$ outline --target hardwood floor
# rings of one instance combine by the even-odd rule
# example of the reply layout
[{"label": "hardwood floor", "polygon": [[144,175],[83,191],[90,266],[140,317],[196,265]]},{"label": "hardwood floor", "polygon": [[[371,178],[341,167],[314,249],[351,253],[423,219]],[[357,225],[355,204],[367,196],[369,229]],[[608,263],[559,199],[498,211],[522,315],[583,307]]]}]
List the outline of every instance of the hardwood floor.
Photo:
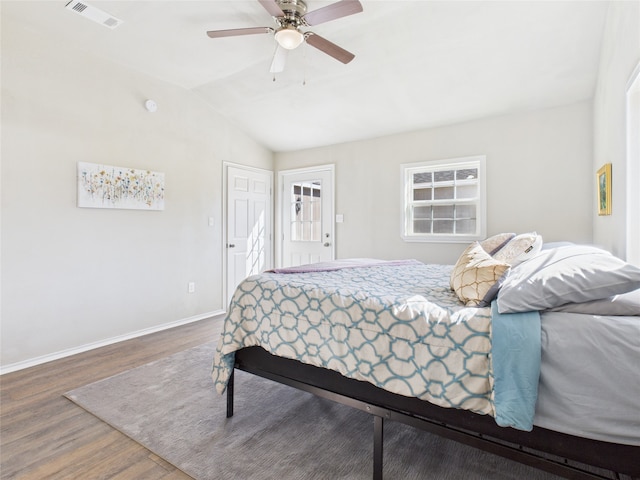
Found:
[{"label": "hardwood floor", "polygon": [[0,379],[0,479],[128,479],[171,480],[191,478],[162,459],[65,398],[63,394],[70,390],[207,342],[218,338],[222,325],[222,317],[215,317],[122,342],[4,375]]}]

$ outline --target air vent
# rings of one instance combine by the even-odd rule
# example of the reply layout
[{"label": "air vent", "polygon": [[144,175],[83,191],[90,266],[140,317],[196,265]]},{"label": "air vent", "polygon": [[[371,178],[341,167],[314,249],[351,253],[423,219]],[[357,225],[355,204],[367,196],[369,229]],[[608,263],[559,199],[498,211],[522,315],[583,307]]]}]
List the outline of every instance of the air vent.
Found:
[{"label": "air vent", "polygon": [[79,2],[73,6],[72,10],[77,11],[75,12],[82,13],[87,7],[87,5],[86,5]]},{"label": "air vent", "polygon": [[111,15],[96,7],[91,6],[84,2],[77,0],[73,0],[64,7],[86,18],[102,25],[113,30],[120,25],[123,21]]}]

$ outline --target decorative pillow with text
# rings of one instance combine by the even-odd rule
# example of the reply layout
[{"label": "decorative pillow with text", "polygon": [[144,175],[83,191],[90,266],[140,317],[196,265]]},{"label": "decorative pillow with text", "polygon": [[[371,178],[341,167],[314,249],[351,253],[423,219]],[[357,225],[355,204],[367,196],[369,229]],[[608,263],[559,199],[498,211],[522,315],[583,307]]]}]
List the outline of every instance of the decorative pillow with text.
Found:
[{"label": "decorative pillow with text", "polygon": [[493,256],[511,240],[517,235],[514,233],[500,233],[487,238],[487,239],[481,241],[480,244],[485,251],[490,255]]},{"label": "decorative pillow with text", "polygon": [[513,266],[517,265],[535,256],[541,251],[543,242],[542,237],[535,232],[531,232],[517,235],[513,238],[493,256],[496,260],[507,263]]}]

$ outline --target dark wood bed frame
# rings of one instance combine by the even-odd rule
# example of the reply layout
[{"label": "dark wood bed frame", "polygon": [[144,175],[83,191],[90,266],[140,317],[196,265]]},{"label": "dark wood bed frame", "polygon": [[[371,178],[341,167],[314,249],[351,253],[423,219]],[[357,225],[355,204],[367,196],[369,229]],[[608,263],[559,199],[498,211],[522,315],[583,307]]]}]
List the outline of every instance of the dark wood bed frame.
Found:
[{"label": "dark wood bed frame", "polygon": [[[236,351],[235,368],[368,412],[373,416],[373,480],[383,480],[383,432],[384,420],[392,420],[416,427],[433,433],[569,479],[607,479],[640,478],[640,447],[603,442],[574,436],[536,427],[530,433],[499,427],[492,417],[467,411],[440,407],[418,399],[394,394],[376,387],[369,383],[347,378],[333,371],[274,356],[260,347],[250,347]],[[233,415],[234,383],[232,374],[227,390],[227,418]]]}]

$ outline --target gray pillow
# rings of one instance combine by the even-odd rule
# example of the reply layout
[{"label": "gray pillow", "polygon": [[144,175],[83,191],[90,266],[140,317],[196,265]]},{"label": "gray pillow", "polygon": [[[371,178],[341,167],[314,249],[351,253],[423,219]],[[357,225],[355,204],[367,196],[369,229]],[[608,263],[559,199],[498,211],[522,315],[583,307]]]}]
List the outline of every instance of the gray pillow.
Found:
[{"label": "gray pillow", "polygon": [[550,311],[577,313],[593,315],[618,316],[640,316],[640,288],[630,292],[602,299],[579,303],[571,303],[550,309]]},{"label": "gray pillow", "polygon": [[631,265],[603,250],[590,246],[573,245],[543,250],[531,259],[513,268],[501,286],[497,300],[499,313],[509,313],[548,309],[571,303],[588,302],[626,293],[640,288],[640,268]]}]

